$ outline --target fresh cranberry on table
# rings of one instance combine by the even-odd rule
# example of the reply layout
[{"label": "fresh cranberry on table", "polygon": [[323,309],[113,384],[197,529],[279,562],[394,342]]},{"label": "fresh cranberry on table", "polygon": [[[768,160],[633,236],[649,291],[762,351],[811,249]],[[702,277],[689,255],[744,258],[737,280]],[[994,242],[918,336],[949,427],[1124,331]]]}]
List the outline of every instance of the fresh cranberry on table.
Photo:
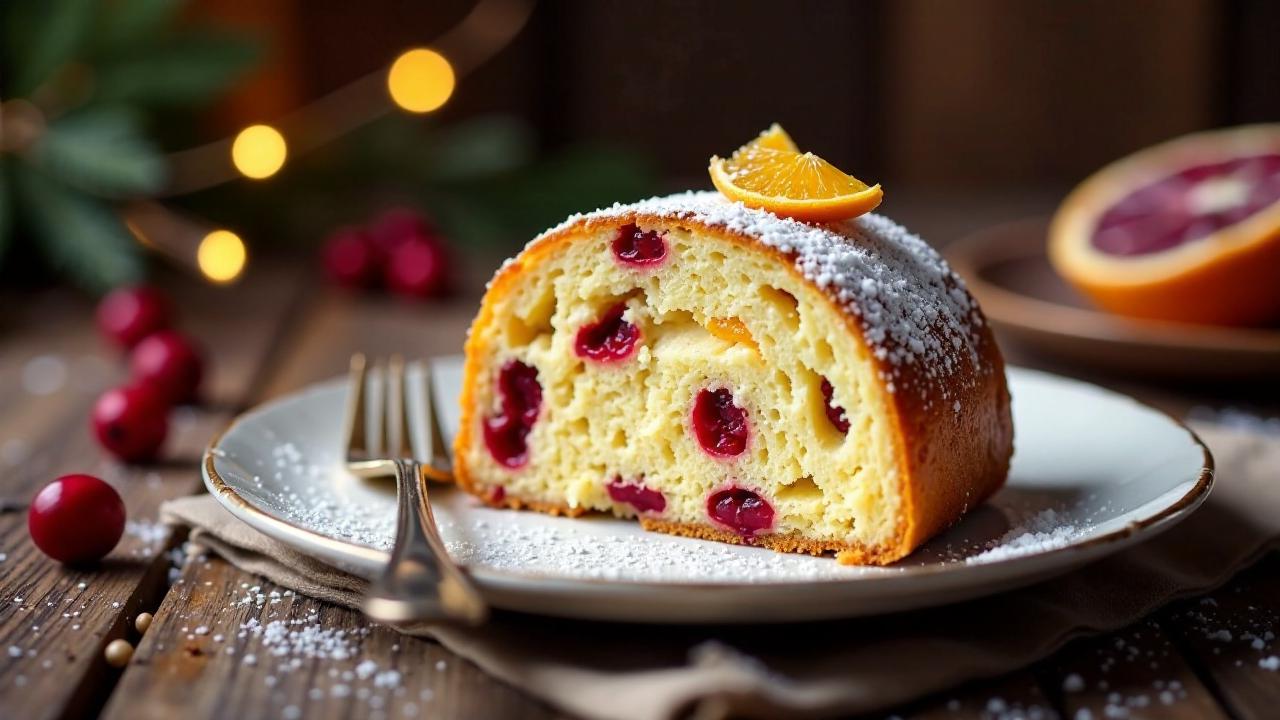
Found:
[{"label": "fresh cranberry on table", "polygon": [[369,287],[379,280],[381,262],[382,258],[379,250],[367,233],[358,228],[346,227],[338,230],[329,235],[322,250],[322,262],[326,275],[331,282],[340,286],[355,289]]},{"label": "fresh cranberry on table", "polygon": [[96,313],[97,322],[100,332],[113,342],[124,348],[131,348],[150,334],[169,327],[172,320],[171,304],[167,296],[157,288],[146,286],[117,288],[109,293],[99,302]]},{"label": "fresh cranberry on table", "polygon": [[153,387],[167,404],[191,403],[197,399],[204,365],[200,352],[191,339],[175,331],[161,331],[146,338],[135,347],[131,355],[131,367],[133,380]]},{"label": "fresh cranberry on table", "polygon": [[28,525],[30,536],[37,547],[51,558],[69,564],[84,563],[100,559],[109,553],[119,541],[125,529],[126,511],[123,501],[115,489],[100,479],[87,474],[71,474],[60,477],[42,489],[33,500],[28,513]]},{"label": "fresh cranberry on table", "polygon": [[449,259],[443,244],[436,240],[421,236],[404,240],[390,252],[384,272],[387,287],[399,295],[418,298],[437,297],[447,294],[449,287]]},{"label": "fresh cranberry on table", "polygon": [[368,235],[375,248],[388,258],[395,249],[405,242],[412,239],[436,239],[437,231],[421,212],[408,208],[400,207],[386,210],[371,222],[368,227]]},{"label": "fresh cranberry on table", "polygon": [[168,427],[167,416],[169,405],[158,389],[149,385],[135,384],[110,390],[99,397],[93,408],[91,418],[95,434],[101,446],[120,459],[127,462],[138,462],[154,459],[166,436]]}]

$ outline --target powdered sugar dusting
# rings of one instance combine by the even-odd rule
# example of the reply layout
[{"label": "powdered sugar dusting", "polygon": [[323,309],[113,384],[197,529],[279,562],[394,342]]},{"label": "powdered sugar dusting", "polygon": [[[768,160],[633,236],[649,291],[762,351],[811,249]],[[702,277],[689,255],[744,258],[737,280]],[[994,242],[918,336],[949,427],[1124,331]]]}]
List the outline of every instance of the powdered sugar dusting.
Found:
[{"label": "powdered sugar dusting", "polygon": [[597,222],[612,222],[639,214],[696,222],[745,234],[790,256],[801,273],[861,320],[866,341],[884,365],[889,387],[904,390],[907,376],[900,368],[911,365],[927,387],[917,388],[926,397],[936,393],[946,400],[950,395],[947,385],[967,377],[964,368],[979,368],[978,353],[984,321],[974,300],[940,255],[924,241],[886,217],[870,214],[840,223],[808,224],[732,202],[715,192],[686,192],[574,215],[532,242],[580,223],[588,227]]},{"label": "powdered sugar dusting", "polygon": [[1075,525],[1070,523],[1064,514],[1052,508],[1046,508],[1025,519],[987,547],[986,551],[966,558],[966,563],[973,564],[996,562],[1024,555],[1045,552],[1064,547],[1075,541],[1082,532]]}]

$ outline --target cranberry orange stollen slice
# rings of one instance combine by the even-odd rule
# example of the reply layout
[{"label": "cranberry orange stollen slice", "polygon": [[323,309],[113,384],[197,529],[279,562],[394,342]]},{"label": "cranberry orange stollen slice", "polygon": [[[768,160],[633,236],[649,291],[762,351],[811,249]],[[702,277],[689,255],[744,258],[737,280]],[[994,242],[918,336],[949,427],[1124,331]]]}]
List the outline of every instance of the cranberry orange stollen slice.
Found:
[{"label": "cranberry orange stollen slice", "polygon": [[867,215],[848,222],[810,225],[731,202],[717,193],[687,193],[575,216],[537,239],[500,270],[490,286],[469,335],[455,468],[461,487],[493,505],[575,515],[594,510],[637,519],[650,530],[798,552],[835,553],[844,563],[881,564],[896,561],[989,496],[1004,483],[1012,448],[1009,399],[1001,357],[976,303],[940,257],[927,244],[883,216]]},{"label": "cranberry orange stollen slice", "polygon": [[1050,228],[1050,257],[1059,273],[1105,310],[1141,318],[1223,325],[1260,325],[1280,320],[1280,125],[1258,125],[1190,135],[1137,153],[1106,167],[1082,183],[1061,205]]}]

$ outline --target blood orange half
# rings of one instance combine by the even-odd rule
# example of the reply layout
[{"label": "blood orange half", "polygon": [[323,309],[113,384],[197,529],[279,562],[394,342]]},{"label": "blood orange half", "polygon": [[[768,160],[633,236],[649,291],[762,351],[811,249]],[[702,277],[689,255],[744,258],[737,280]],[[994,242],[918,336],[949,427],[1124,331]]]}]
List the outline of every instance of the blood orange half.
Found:
[{"label": "blood orange half", "polygon": [[1114,313],[1146,318],[1220,325],[1261,325],[1280,320],[1280,125],[1255,125],[1190,135],[1136,153],[1096,172],[1069,195],[1057,212],[1049,229],[1050,257],[1058,272],[1101,307]]}]

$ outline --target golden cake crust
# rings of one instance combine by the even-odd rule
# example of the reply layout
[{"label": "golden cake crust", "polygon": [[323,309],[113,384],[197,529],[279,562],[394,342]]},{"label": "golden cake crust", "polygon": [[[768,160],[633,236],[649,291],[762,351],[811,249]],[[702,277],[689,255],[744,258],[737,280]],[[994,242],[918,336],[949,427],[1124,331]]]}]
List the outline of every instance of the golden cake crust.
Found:
[{"label": "golden cake crust", "polygon": [[[835,552],[841,563],[883,565],[898,560],[998,490],[1005,481],[1012,452],[1013,429],[1003,359],[983,315],[959,279],[946,270],[949,278],[972,306],[972,354],[956,353],[943,376],[925,362],[894,362],[894,353],[882,351],[894,340],[881,340],[869,355],[887,381],[881,389],[888,409],[898,458],[901,506],[892,542],[876,547],[810,540],[792,535],[764,535],[749,539],[751,544],[781,551],[820,554]],[[526,507],[555,514],[578,516],[583,509],[553,504],[529,503],[510,497],[495,502],[473,476],[466,459],[477,422],[476,385],[485,374],[484,359],[489,354],[478,329],[495,321],[494,300],[504,296],[528,271],[587,233],[634,224],[649,228],[675,224],[725,239],[748,251],[767,254],[803,282],[816,289],[844,319],[851,335],[867,347],[866,322],[838,284],[816,282],[795,250],[788,252],[748,231],[701,219],[697,213],[675,217],[665,212],[645,212],[643,202],[634,210],[579,216],[536,239],[498,271],[487,290],[467,341],[459,430],[455,440],[455,477],[462,488],[495,506]],[[742,544],[742,537],[711,524],[674,523],[651,517],[639,518],[645,529],[692,537]],[[931,341],[941,344],[952,342],[941,327],[930,326]],[[844,234],[836,224],[824,229]]]}]

